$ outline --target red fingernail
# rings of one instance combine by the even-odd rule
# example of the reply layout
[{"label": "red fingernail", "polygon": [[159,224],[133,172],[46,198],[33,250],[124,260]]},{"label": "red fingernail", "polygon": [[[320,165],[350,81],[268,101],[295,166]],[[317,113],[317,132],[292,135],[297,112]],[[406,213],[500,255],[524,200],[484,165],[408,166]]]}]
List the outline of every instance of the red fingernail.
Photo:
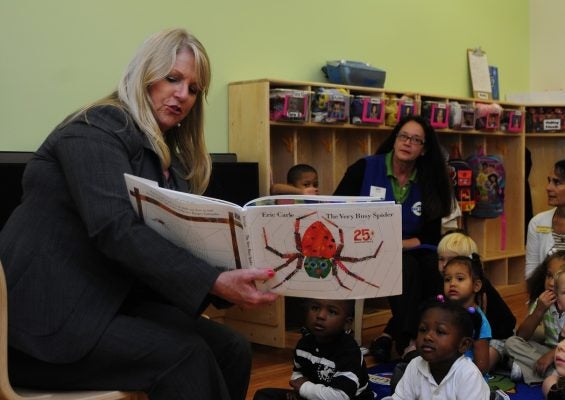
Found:
[{"label": "red fingernail", "polygon": [[273,270],[268,270],[268,275],[269,277],[273,277],[275,275],[275,271]]}]

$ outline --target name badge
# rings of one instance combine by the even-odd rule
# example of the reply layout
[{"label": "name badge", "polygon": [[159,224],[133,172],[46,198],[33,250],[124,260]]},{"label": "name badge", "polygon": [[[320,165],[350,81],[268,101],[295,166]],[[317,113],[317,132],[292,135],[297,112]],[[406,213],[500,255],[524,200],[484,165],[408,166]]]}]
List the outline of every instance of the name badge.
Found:
[{"label": "name badge", "polygon": [[370,189],[369,195],[378,199],[379,200],[385,200],[386,194],[386,188],[374,186],[371,186]]},{"label": "name badge", "polygon": [[536,232],[539,233],[548,234],[552,232],[552,231],[551,227],[547,226],[537,226],[536,228]]}]

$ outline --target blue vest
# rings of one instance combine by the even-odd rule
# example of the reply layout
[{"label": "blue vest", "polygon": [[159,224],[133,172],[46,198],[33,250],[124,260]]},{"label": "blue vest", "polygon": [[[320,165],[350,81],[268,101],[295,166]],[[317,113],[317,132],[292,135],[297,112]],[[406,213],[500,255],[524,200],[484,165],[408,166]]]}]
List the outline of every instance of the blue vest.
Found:
[{"label": "blue vest", "polygon": [[[391,181],[387,174],[387,170],[385,160],[385,154],[381,154],[366,157],[366,166],[360,195],[369,196],[371,186],[386,188],[385,201],[396,201],[394,197]],[[402,210],[402,238],[405,239],[414,237],[420,232],[423,224],[422,213],[421,191],[417,182],[412,182],[406,200],[401,204]]]}]

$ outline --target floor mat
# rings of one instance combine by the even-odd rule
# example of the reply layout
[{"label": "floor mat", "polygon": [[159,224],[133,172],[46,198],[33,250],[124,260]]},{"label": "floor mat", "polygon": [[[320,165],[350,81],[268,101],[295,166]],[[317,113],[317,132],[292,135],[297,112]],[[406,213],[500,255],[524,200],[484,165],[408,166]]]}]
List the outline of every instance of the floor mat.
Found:
[{"label": "floor mat", "polygon": [[385,364],[380,364],[374,367],[368,369],[369,375],[369,380],[371,387],[373,391],[376,395],[377,400],[391,395],[390,384],[390,380],[395,364],[393,363],[387,363]]},{"label": "floor mat", "polygon": [[[511,400],[545,400],[541,390],[541,386],[529,386],[523,383],[516,384],[506,377],[502,375],[493,375],[489,382],[489,386],[494,389],[498,388],[506,392]],[[390,382],[395,364],[391,363],[377,365],[368,369],[371,388],[376,395],[376,400],[378,400],[391,395],[390,386]]]}]

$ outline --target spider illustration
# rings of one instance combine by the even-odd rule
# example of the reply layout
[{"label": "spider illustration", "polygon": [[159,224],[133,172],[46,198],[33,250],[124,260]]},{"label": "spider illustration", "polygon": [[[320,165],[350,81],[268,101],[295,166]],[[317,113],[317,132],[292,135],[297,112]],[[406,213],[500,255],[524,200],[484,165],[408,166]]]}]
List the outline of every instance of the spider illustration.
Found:
[{"label": "spider illustration", "polygon": [[316,213],[315,211],[295,219],[294,228],[294,236],[297,253],[283,253],[269,245],[266,231],[263,227],[265,248],[286,261],[273,269],[278,271],[290,265],[293,261],[297,259],[295,269],[291,272],[279,283],[272,288],[277,288],[290,279],[304,267],[305,272],[312,278],[323,279],[329,275],[330,271],[342,288],[352,290],[343,283],[337,271],[341,270],[350,276],[373,287],[380,288],[377,284],[369,282],[346,267],[343,262],[357,263],[376,257],[384,241],[380,243],[372,255],[361,257],[347,257],[341,255],[344,245],[344,237],[343,230],[333,222],[322,216],[323,220],[337,228],[339,232],[339,242],[336,247],[336,241],[326,225],[320,221],[316,221],[307,227],[302,237],[300,235],[300,226],[301,220]]}]

